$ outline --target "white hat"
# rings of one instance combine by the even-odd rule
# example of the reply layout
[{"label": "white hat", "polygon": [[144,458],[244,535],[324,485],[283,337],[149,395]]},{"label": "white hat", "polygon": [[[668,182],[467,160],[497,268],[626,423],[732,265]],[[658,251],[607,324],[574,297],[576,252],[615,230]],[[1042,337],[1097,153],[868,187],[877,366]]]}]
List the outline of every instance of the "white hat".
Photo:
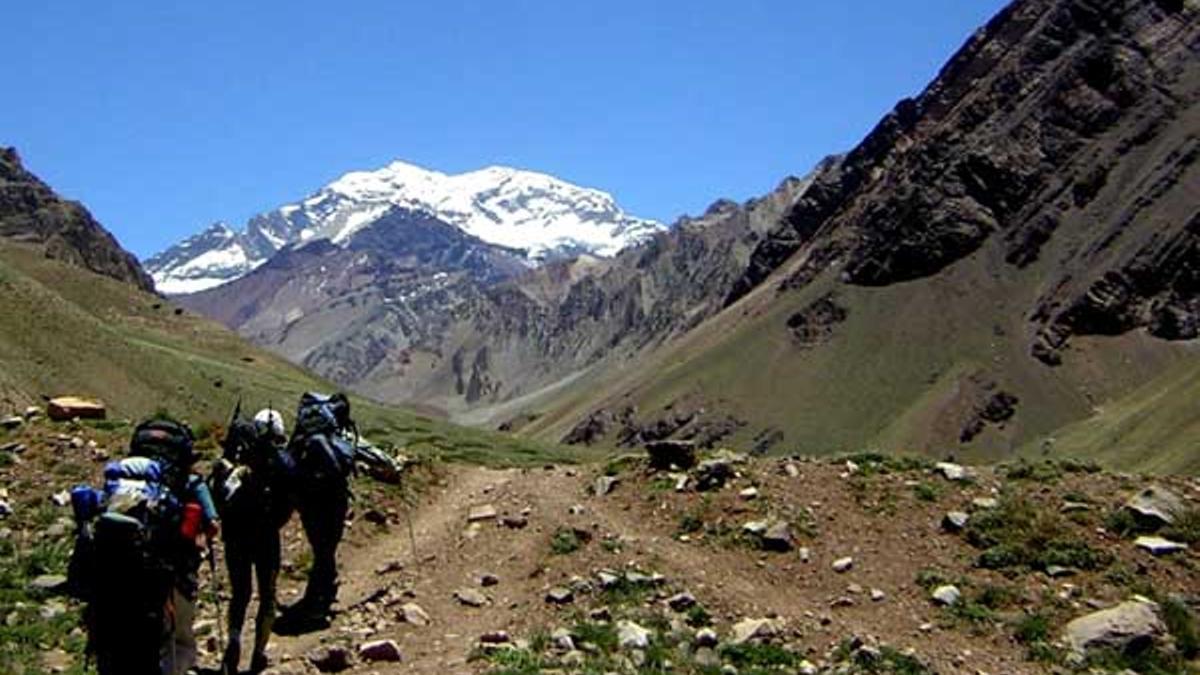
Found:
[{"label": "white hat", "polygon": [[264,409],[256,413],[253,419],[256,431],[260,434],[264,434],[268,433],[277,437],[285,437],[286,433],[284,423],[282,416],[278,411],[270,409]]}]

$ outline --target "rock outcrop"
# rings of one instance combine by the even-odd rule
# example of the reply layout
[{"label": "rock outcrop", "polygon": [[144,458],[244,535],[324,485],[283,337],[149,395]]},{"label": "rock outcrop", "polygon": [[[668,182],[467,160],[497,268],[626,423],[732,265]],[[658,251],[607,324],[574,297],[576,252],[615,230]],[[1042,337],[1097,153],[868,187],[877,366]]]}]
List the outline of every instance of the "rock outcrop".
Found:
[{"label": "rock outcrop", "polygon": [[41,247],[46,256],[132,284],[144,290],[153,291],[153,282],[134,256],[123,249],[109,232],[102,227],[80,203],[66,200],[57,195],[50,186],[25,169],[15,148],[0,148],[0,237]]}]

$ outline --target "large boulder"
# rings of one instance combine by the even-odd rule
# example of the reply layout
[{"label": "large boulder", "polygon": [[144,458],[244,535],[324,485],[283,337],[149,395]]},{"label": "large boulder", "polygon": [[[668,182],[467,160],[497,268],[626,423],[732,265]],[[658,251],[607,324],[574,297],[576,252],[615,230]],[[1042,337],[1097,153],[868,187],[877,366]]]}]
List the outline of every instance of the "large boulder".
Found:
[{"label": "large boulder", "polygon": [[1079,617],[1067,624],[1063,636],[1064,641],[1078,656],[1085,656],[1097,650],[1112,649],[1126,653],[1136,653],[1151,646],[1166,634],[1166,628],[1159,615],[1159,604],[1139,596],[1113,607]]},{"label": "large boulder", "polygon": [[1176,517],[1185,510],[1184,504],[1181,498],[1167,489],[1157,485],[1147,487],[1132,497],[1125,503],[1124,508],[1134,516],[1143,525],[1154,528],[1173,523]]},{"label": "large boulder", "polygon": [[106,419],[106,408],[104,402],[72,396],[66,396],[51,399],[48,404],[47,413],[50,419],[56,421],[65,421],[73,419]]},{"label": "large boulder", "polygon": [[693,441],[675,440],[661,440],[647,443],[645,447],[648,454],[651,467],[661,470],[669,470],[673,467],[684,470],[689,469],[695,465],[697,460],[696,453],[696,445]]}]

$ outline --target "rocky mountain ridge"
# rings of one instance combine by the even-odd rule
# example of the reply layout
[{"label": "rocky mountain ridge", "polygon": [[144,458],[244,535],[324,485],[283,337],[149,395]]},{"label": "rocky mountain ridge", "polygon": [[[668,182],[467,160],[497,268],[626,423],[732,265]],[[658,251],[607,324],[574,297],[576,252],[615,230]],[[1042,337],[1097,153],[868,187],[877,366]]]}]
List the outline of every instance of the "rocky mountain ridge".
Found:
[{"label": "rocky mountain ridge", "polygon": [[62,199],[45,183],[25,169],[15,148],[0,148],[0,237],[39,246],[46,256],[130,283],[144,290],[153,291],[154,283],[133,255],[122,249],[114,237],[98,223],[80,203]]},{"label": "rocky mountain ridge", "polygon": [[350,172],[305,199],[251,218],[241,233],[220,222],[147,260],[146,265],[166,293],[177,294],[202,291],[243,276],[288,245],[323,239],[342,245],[394,207],[423,212],[455,226],[485,242],[523,251],[530,264],[582,254],[609,256],[663,228],[659,223],[627,215],[604,191],[580,187],[545,174],[497,166],[451,176],[398,161],[377,170]]}]

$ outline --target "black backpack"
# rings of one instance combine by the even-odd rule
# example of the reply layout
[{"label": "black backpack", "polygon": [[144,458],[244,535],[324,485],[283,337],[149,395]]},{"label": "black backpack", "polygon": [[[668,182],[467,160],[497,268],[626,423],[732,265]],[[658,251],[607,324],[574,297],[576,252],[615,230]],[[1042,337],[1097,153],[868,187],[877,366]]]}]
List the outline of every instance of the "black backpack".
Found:
[{"label": "black backpack", "polygon": [[213,490],[227,533],[231,530],[246,530],[248,525],[280,528],[289,519],[294,503],[295,464],[290,454],[267,438],[261,437],[253,422],[235,417],[224,442],[226,466],[224,472],[214,484]]},{"label": "black backpack", "polygon": [[344,487],[355,466],[355,443],[346,437],[351,434],[357,436],[357,428],[350,415],[350,404],[346,396],[340,393],[329,396],[313,392],[302,395],[297,411],[295,429],[288,447],[296,461],[299,481],[308,491],[322,490],[332,487]]}]

